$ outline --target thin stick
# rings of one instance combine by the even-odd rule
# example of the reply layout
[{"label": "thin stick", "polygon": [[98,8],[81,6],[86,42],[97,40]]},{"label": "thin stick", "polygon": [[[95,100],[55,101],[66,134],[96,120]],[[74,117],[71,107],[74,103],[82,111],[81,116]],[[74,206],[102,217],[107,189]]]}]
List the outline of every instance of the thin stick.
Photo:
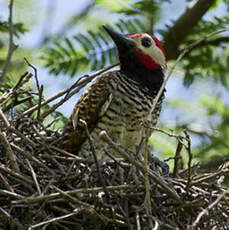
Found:
[{"label": "thin stick", "polygon": [[10,124],[7,118],[1,109],[0,107],[0,117],[5,124],[6,127],[9,127],[10,125]]},{"label": "thin stick", "polygon": [[21,87],[30,80],[31,77],[33,76],[32,73],[30,73],[26,71],[20,78],[16,84],[12,89],[12,91],[14,91],[19,88]]},{"label": "thin stick", "polygon": [[150,127],[146,127],[145,133],[144,146],[144,179],[146,195],[145,197],[146,199],[146,212],[148,216],[149,225],[151,229],[153,229],[152,214],[151,198],[150,191],[149,173],[148,155],[148,141],[150,134]]},{"label": "thin stick", "polygon": [[175,154],[174,160],[174,164],[173,177],[177,178],[179,169],[179,165],[180,161],[181,158],[180,153],[183,147],[183,145],[179,140],[178,143]]},{"label": "thin stick", "polygon": [[16,90],[17,89],[21,87],[22,87],[22,85],[26,83],[32,76],[32,74],[27,72],[25,72],[19,79],[15,86],[3,94],[0,98],[0,108],[4,108],[4,103],[5,105],[8,101],[14,94]]},{"label": "thin stick", "polygon": [[0,108],[0,117],[3,121],[5,123],[5,127],[10,131],[14,133],[18,136],[20,137],[26,142],[31,145],[35,147],[36,145],[36,143],[31,140],[19,131],[10,125],[9,121],[8,120],[2,110]]},{"label": "thin stick", "polygon": [[58,217],[50,219],[51,220],[47,220],[31,226],[27,229],[30,230],[31,230],[35,228],[39,227],[43,225],[53,223],[51,222],[56,222],[60,220],[68,218],[77,214],[74,212],[71,213],[67,214],[63,216]]},{"label": "thin stick", "polygon": [[35,80],[37,89],[39,96],[38,103],[37,114],[37,118],[39,121],[40,115],[41,103],[42,99],[43,89],[43,85],[40,86],[37,74],[37,70],[35,66],[33,66],[24,56],[24,59],[28,65],[29,66],[33,69],[34,73]]},{"label": "thin stick", "polygon": [[24,228],[22,224],[18,221],[19,220],[13,217],[5,210],[1,207],[0,208],[0,213],[4,216],[6,217],[7,221],[8,221],[16,226],[18,230],[24,230]]},{"label": "thin stick", "polygon": [[191,140],[189,135],[185,130],[184,132],[186,137],[187,143],[187,147],[186,147],[188,154],[188,179],[186,187],[186,191],[190,190],[189,189],[189,187],[191,180],[191,166],[193,155],[192,157],[191,146]]},{"label": "thin stick", "polygon": [[26,60],[27,65],[33,69],[34,73],[34,74],[36,85],[38,91],[39,93],[40,88],[39,81],[37,75],[37,69],[34,67],[36,66],[34,66],[24,57],[25,62]]},{"label": "thin stick", "polygon": [[6,59],[3,64],[2,71],[0,75],[0,79],[3,80],[4,80],[6,73],[8,67],[13,53],[17,48],[18,46],[14,44],[13,37],[13,31],[14,31],[12,19],[13,17],[13,5],[14,1],[12,0],[10,0],[9,7],[9,16],[8,20],[9,30],[9,44],[8,51]]},{"label": "thin stick", "polygon": [[106,186],[104,180],[104,179],[100,170],[100,169],[97,156],[96,153],[95,146],[92,138],[89,132],[88,127],[86,121],[85,121],[81,119],[80,118],[80,122],[84,125],[87,137],[88,137],[88,139],[91,149],[91,151],[93,155],[97,170],[99,178],[99,179],[101,183],[104,188],[104,191],[106,195],[107,200],[109,200],[109,194],[106,188]]},{"label": "thin stick", "polygon": [[41,162],[36,158],[32,155],[27,152],[25,152],[27,151],[20,148],[20,147],[12,143],[11,144],[12,147],[26,158],[28,158],[30,160],[35,162],[35,163],[43,168],[52,175],[55,175],[54,171],[53,171],[47,166]]},{"label": "thin stick", "polygon": [[209,180],[218,176],[225,175],[229,175],[229,169],[223,169],[217,172],[207,174],[207,175],[197,179],[191,181],[189,185],[189,187],[202,183],[205,181]]},{"label": "thin stick", "polygon": [[9,160],[9,163],[13,170],[19,173],[20,171],[19,167],[17,163],[16,157],[8,141],[5,136],[5,134],[4,136],[1,132],[0,134],[0,143],[2,143],[5,148],[6,153]]},{"label": "thin stick", "polygon": [[34,185],[34,182],[26,177],[16,172],[12,171],[13,170],[6,167],[5,166],[5,165],[0,164],[0,171],[2,171],[18,179],[23,181],[27,184]]},{"label": "thin stick", "polygon": [[[131,157],[131,155],[135,155],[132,153],[127,154],[127,150],[125,151],[117,144],[112,141],[105,131],[101,131],[100,134],[100,135],[103,139],[106,142],[113,148],[117,151],[126,159],[134,165],[144,174],[145,170],[141,163],[138,162]],[[182,201],[176,192],[171,189],[164,180],[164,179],[152,171],[149,171],[149,177],[151,177],[156,183],[160,185],[167,194],[172,197],[180,203],[184,203]]]},{"label": "thin stick", "polygon": [[25,197],[21,195],[14,192],[0,189],[0,195],[2,195],[3,197],[3,195],[7,197],[11,197],[15,199],[19,199],[20,200],[25,198]]},{"label": "thin stick", "polygon": [[201,212],[199,213],[197,217],[193,223],[191,227],[191,229],[195,229],[200,221],[200,220],[204,215],[208,214],[209,211],[220,202],[220,200],[224,198],[225,195],[229,193],[229,189],[225,191],[219,196],[218,197],[218,198],[206,208]]},{"label": "thin stick", "polygon": [[155,127],[151,127],[153,131],[154,130],[160,132],[171,137],[173,137],[177,139],[179,142],[179,139],[182,143],[183,145],[183,142],[181,141],[186,140],[186,137],[179,135],[173,134],[175,133],[170,133],[166,131]]},{"label": "thin stick", "polygon": [[39,96],[38,105],[37,120],[41,119],[40,118],[41,105],[42,99],[43,90],[44,88],[42,84],[39,90]]},{"label": "thin stick", "polygon": [[137,210],[136,212],[136,220],[137,230],[141,230],[140,220],[139,216],[139,212]]},{"label": "thin stick", "polygon": [[14,193],[14,189],[13,188],[9,183],[7,179],[8,178],[5,178],[0,172],[0,179],[3,183],[5,185],[6,189],[10,190],[9,191]]},{"label": "thin stick", "polygon": [[[60,197],[61,197],[60,193],[53,193],[49,195],[43,195],[36,197],[30,197],[23,200],[21,201],[28,203],[36,203],[42,201],[54,199]],[[102,187],[97,187],[93,188],[87,188],[77,189],[69,191],[66,191],[65,193],[70,195],[84,193],[98,193],[104,190],[104,188]],[[127,191],[130,190],[141,189],[145,188],[143,186],[131,185],[120,185],[116,186],[106,186],[107,190],[112,191],[116,191],[123,190]]]},{"label": "thin stick", "polygon": [[28,164],[31,171],[32,175],[34,181],[39,194],[40,196],[41,194],[41,190],[39,184],[37,180],[37,177],[35,172],[33,168],[28,159],[26,159],[27,164]]},{"label": "thin stick", "polygon": [[85,202],[79,200],[69,194],[64,191],[63,191],[57,187],[53,185],[52,185],[49,187],[53,189],[57,192],[61,194],[59,195],[69,202],[73,203],[71,204],[76,204],[83,207],[91,209],[93,209],[93,206],[92,206]]},{"label": "thin stick", "polygon": [[200,39],[192,43],[184,49],[182,53],[179,55],[174,64],[171,68],[161,87],[154,100],[152,107],[152,111],[154,111],[155,108],[157,103],[163,92],[165,88],[165,86],[167,82],[172,74],[175,68],[180,61],[185,55],[187,53],[192,49],[196,47],[197,45],[211,37],[215,35],[226,31],[225,29],[223,30],[221,30],[213,32],[204,36]]},{"label": "thin stick", "polygon": [[[77,88],[77,92],[78,91],[83,87],[86,85],[97,76],[106,71],[118,65],[118,62],[107,67],[102,69],[91,75],[81,81],[76,81],[73,85],[66,89],[53,96],[45,101],[44,100],[41,104],[41,106],[43,106],[60,97],[67,93],[68,93],[73,90],[71,89]],[[35,111],[38,107],[38,105],[36,105],[27,110],[22,113],[21,116],[24,116],[29,114]],[[66,98],[62,104],[72,96],[74,95],[73,93],[73,95],[66,97]],[[55,108],[53,107],[52,107],[52,109]],[[54,111],[55,109],[53,110]]]}]

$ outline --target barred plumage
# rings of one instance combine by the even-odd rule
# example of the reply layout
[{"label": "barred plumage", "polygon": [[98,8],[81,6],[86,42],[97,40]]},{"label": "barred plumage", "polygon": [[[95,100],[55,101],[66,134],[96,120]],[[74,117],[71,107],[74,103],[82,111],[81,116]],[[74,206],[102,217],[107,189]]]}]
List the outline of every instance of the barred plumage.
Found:
[{"label": "barred plumage", "polygon": [[[112,30],[105,28],[116,43],[119,52],[119,56],[121,64],[121,70],[106,73],[96,79],[84,93],[76,105],[72,114],[67,128],[64,134],[65,138],[64,144],[67,151],[86,157],[91,157],[90,145],[86,135],[85,128],[79,121],[81,119],[86,121],[91,136],[94,142],[97,156],[99,159],[104,155],[105,151],[109,151],[113,156],[118,157],[118,154],[112,150],[100,139],[99,135],[102,130],[106,130],[109,136],[116,142],[120,143],[126,148],[135,152],[144,134],[144,127],[142,124],[149,120],[153,126],[156,125],[161,108],[161,104],[164,97],[164,93],[160,98],[153,112],[151,109],[155,98],[160,88],[163,81],[163,66],[152,59],[152,64],[145,57],[145,53],[142,61],[138,56],[143,54],[133,55],[134,50],[133,47],[138,48],[138,40],[142,37],[134,35],[132,40],[130,35],[120,46],[120,41],[115,37],[123,35],[118,34]],[[122,51],[126,43],[130,50]],[[149,39],[149,35],[142,34],[143,37]],[[164,60],[160,56],[157,60]],[[148,52],[147,56],[152,58]],[[163,48],[159,47],[160,51]]]}]

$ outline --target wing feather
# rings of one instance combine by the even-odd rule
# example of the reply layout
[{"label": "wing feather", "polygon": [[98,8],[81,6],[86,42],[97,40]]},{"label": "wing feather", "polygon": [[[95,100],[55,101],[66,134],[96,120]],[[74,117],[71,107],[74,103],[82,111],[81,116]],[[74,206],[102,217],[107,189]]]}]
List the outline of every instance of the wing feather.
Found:
[{"label": "wing feather", "polygon": [[112,89],[109,85],[109,81],[113,80],[109,73],[96,79],[89,87],[81,97],[77,103],[70,118],[70,121],[67,126],[65,130],[63,135],[65,136],[64,141],[64,149],[72,153],[77,153],[83,143],[87,139],[85,128],[81,122],[78,121],[81,119],[86,121],[89,131],[90,132],[95,128],[99,120],[104,114],[107,110],[112,100],[113,95],[112,93]]}]

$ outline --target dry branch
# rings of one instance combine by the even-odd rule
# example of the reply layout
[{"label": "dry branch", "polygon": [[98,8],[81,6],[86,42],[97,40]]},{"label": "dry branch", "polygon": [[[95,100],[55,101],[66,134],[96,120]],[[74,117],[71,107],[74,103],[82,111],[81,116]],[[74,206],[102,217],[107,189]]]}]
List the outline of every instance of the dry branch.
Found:
[{"label": "dry branch", "polygon": [[[71,229],[74,224],[80,229],[105,229],[105,225],[109,229],[142,229],[146,228],[185,229],[193,224],[198,215],[202,215],[196,229],[205,229],[206,220],[201,212],[217,199],[217,204],[206,210],[215,214],[210,216],[212,225],[216,224],[224,229],[228,224],[225,217],[229,218],[228,197],[221,198],[223,187],[217,184],[219,177],[229,174],[228,168],[225,166],[220,168],[218,172],[192,176],[191,164],[187,165],[187,175],[178,171],[173,177],[161,175],[154,162],[147,154],[147,144],[142,140],[143,150],[145,147],[145,162],[142,161],[140,149],[138,156],[134,157],[135,155],[110,139],[105,132],[100,133],[103,139],[125,159],[118,161],[112,161],[101,164],[95,161],[83,159],[58,147],[60,137],[59,133],[50,126],[43,125],[37,116],[31,116],[30,103],[25,102],[21,111],[13,117],[9,117],[5,114],[15,105],[7,101],[13,99],[12,94],[4,98],[4,112],[0,109],[0,132],[4,134],[5,139],[10,147],[11,154],[15,155],[19,172],[9,159],[6,146],[1,140],[0,145],[0,208],[0,228],[7,229],[12,223],[16,228],[33,229],[38,229],[45,226],[49,229]],[[155,132],[162,132],[172,138],[176,138],[183,148],[191,148],[188,135],[178,135],[154,128]],[[9,90],[18,96],[26,91],[21,82],[19,87]],[[35,112],[39,107],[34,107],[38,100],[40,93],[32,93],[31,103]],[[89,81],[83,78],[72,88],[76,89]],[[29,213],[26,219],[22,213]],[[93,142],[91,138],[91,146],[93,151]],[[224,219],[219,215],[223,212]]]},{"label": "dry branch", "polygon": [[[112,148],[119,152],[123,159],[118,161],[113,160],[100,164],[95,155],[94,160],[85,159],[61,149],[61,135],[51,124],[58,122],[56,113],[52,121],[46,126],[44,120],[48,115],[52,116],[56,109],[95,77],[113,66],[109,66],[90,76],[83,77],[70,87],[47,100],[43,100],[41,88],[37,77],[37,93],[23,86],[31,74],[27,73],[22,76],[16,86],[11,89],[0,97],[0,134],[0,166],[0,229],[8,229],[13,226],[17,229],[37,229],[41,228],[54,229],[70,229],[74,226],[79,229],[160,229],[186,229],[190,226],[194,229],[213,229],[216,225],[218,229],[227,229],[229,216],[229,199],[222,184],[218,184],[219,178],[229,174],[227,163],[216,172],[212,172],[202,175],[193,175],[191,144],[188,133],[178,135],[154,128],[148,127],[149,132],[139,148],[137,156],[128,150],[124,149],[119,143],[114,143],[105,131],[101,132],[101,137]],[[172,138],[176,138],[178,145],[175,158],[175,167],[173,175],[162,175],[160,168],[148,153],[145,141],[152,130],[163,133]],[[179,163],[180,152],[182,148],[187,150],[190,159],[181,174]],[[188,47],[181,55],[168,75],[167,80],[176,65],[185,53],[213,34],[210,34]],[[57,104],[52,107],[47,108],[43,106],[64,95]],[[14,109],[16,105],[20,107],[14,116],[8,116],[10,110]],[[93,140],[87,131],[93,154]],[[29,98],[20,104],[16,98]],[[34,116],[33,112],[39,113]]]},{"label": "dry branch", "polygon": [[216,0],[196,0],[194,4],[190,5],[186,10],[174,23],[174,24],[169,30],[164,39],[164,48],[165,48],[168,60],[177,58],[179,54],[179,47],[180,45],[190,33],[192,30],[197,24],[201,19],[205,13],[209,10],[209,8],[215,4]]},{"label": "dry branch", "polygon": [[8,20],[9,28],[9,44],[7,56],[3,64],[2,70],[0,74],[0,80],[3,81],[5,77],[7,69],[10,63],[11,58],[13,53],[17,48],[18,46],[14,44],[13,37],[13,31],[14,33],[13,24],[13,20],[12,22],[13,14],[13,8],[14,0],[10,0],[9,7],[9,16]]}]

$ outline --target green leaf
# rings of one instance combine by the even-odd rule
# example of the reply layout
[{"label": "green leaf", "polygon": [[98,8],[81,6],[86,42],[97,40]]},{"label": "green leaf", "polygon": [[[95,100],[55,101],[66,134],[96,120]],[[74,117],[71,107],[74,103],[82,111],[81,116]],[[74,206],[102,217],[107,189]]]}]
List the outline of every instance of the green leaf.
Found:
[{"label": "green leaf", "polygon": [[[23,34],[28,31],[24,26],[24,24],[22,23],[14,23],[13,26],[13,32],[16,37],[19,38],[21,34]],[[9,25],[7,21],[3,21],[1,22],[0,20],[0,32],[8,33],[9,31]]]},{"label": "green leaf", "polygon": [[[50,72],[57,75],[61,73],[68,74],[73,77],[77,72],[84,70],[95,70],[101,68],[110,63],[113,63],[117,61],[117,56],[116,49],[114,44],[104,31],[100,29],[96,31],[91,31],[91,30],[84,34],[79,34],[75,35],[71,38],[64,38],[64,39],[55,41],[53,46],[45,49],[45,54],[42,58],[45,62],[45,66],[48,67]],[[114,25],[125,33],[137,33],[145,30],[144,28],[144,24],[140,22],[140,18],[132,17],[125,20],[121,19]],[[80,47],[76,49],[75,42],[76,40]]]},{"label": "green leaf", "polygon": [[[117,12],[121,11],[125,6],[124,5],[129,3],[130,2],[132,1],[130,0],[124,0],[120,1],[114,0],[95,0],[95,3],[108,9],[112,11]],[[123,4],[120,3],[122,2]]]},{"label": "green leaf", "polygon": [[211,5],[210,10],[213,10],[219,6],[219,4],[223,1],[221,0],[216,0],[212,6]]}]

